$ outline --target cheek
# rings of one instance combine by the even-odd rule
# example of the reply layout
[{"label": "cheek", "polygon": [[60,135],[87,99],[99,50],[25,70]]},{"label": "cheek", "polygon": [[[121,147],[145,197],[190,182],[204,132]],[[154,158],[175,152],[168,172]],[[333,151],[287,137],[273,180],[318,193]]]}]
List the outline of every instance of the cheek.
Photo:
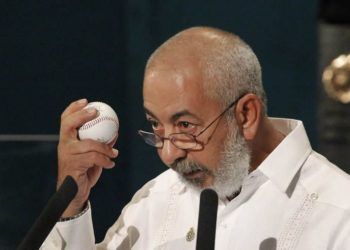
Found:
[{"label": "cheek", "polygon": [[220,161],[220,157],[221,153],[220,148],[219,146],[215,147],[210,147],[212,146],[207,145],[203,151],[198,152],[193,151],[188,154],[188,159],[198,163],[206,167],[210,170],[215,170],[217,167]]},{"label": "cheek", "polygon": [[162,149],[157,148],[156,151],[157,149],[157,153],[161,161],[165,164],[162,158]]},{"label": "cheek", "polygon": [[222,151],[224,150],[224,144],[226,136],[225,135],[223,136],[219,136],[215,137],[215,135],[205,147],[203,151],[199,152],[194,152],[193,157],[197,159],[197,163],[198,162],[206,166],[210,169],[212,170],[217,168],[220,162],[221,158]]}]

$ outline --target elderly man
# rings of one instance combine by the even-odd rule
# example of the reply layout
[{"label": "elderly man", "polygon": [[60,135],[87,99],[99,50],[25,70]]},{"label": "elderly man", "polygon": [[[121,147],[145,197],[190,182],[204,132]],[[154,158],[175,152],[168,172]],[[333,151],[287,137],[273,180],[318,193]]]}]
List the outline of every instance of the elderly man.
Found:
[{"label": "elderly man", "polygon": [[218,29],[202,27],[195,27],[183,31],[168,40],[155,51],[148,60],[145,72],[143,90],[145,114],[153,131],[138,131],[146,143],[156,148],[161,160],[170,168],[142,187],[123,210],[119,218],[108,231],[103,242],[95,246],[90,207],[87,202],[90,190],[97,181],[103,168],[111,168],[115,165],[111,159],[119,153],[110,146],[87,140],[82,142],[77,139],[77,128],[96,116],[96,111],[83,109],[87,102],[83,100],[72,103],[62,114],[60,140],[58,149],[59,165],[58,184],[68,175],[72,175],[77,181],[79,188],[78,194],[63,215],[62,221],[58,222],[41,249],[195,249],[200,191],[207,187],[213,188],[219,195],[219,200],[215,249],[350,249],[350,198],[341,194],[350,189],[349,176],[312,150],[301,121],[271,118],[266,116],[266,100],[261,80],[261,71],[259,63],[251,48],[235,35]]}]

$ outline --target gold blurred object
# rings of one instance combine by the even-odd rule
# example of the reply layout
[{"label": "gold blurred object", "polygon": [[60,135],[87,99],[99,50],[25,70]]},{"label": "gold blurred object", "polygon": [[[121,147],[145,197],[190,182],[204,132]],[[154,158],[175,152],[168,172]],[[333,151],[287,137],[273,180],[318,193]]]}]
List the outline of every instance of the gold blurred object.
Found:
[{"label": "gold blurred object", "polygon": [[195,234],[194,229],[195,228],[191,227],[186,236],[186,240],[189,242],[193,240],[195,238]]},{"label": "gold blurred object", "polygon": [[350,54],[346,55],[341,55],[336,58],[332,61],[331,65],[324,70],[322,79],[326,93],[331,97],[336,100],[345,104],[350,103]]}]

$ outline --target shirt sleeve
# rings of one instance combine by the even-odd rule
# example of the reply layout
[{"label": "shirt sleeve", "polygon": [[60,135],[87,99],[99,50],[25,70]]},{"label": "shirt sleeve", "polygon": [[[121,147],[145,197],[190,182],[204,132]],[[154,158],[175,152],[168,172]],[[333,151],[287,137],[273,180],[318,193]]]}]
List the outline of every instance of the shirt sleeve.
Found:
[{"label": "shirt sleeve", "polygon": [[42,245],[40,249],[43,250],[59,250],[63,249],[68,250],[86,250],[95,249],[95,240],[92,221],[91,212],[91,207],[84,214],[79,217],[72,220],[67,221],[63,222],[58,222],[52,230]]},{"label": "shirt sleeve", "polygon": [[332,245],[329,249],[340,250],[346,249],[350,249],[350,236],[349,238],[350,232],[350,211],[348,210],[344,212],[344,218],[343,218],[341,226],[338,229],[334,230],[334,237],[335,239]]}]

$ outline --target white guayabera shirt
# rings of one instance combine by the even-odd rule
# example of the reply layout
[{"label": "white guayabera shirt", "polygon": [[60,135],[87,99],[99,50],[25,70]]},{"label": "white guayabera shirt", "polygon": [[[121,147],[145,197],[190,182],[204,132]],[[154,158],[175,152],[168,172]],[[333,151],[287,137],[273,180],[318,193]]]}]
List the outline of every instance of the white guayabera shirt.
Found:
[{"label": "white guayabera shirt", "polygon": [[[275,127],[287,136],[256,170],[251,173],[245,180],[240,194],[233,201],[219,201],[216,237],[216,250],[226,249],[249,250],[300,249],[311,250],[334,249],[341,250],[350,249],[350,179],[348,175],[311,149],[304,127],[301,121],[281,119],[271,119]],[[199,194],[182,183],[174,171],[168,170],[152,180],[137,192],[130,203],[125,207],[119,218],[108,231],[104,241],[95,245],[90,210],[78,218],[71,221],[57,223],[43,245],[41,249],[109,249],[158,249],[177,250],[195,249],[199,203]]]}]

